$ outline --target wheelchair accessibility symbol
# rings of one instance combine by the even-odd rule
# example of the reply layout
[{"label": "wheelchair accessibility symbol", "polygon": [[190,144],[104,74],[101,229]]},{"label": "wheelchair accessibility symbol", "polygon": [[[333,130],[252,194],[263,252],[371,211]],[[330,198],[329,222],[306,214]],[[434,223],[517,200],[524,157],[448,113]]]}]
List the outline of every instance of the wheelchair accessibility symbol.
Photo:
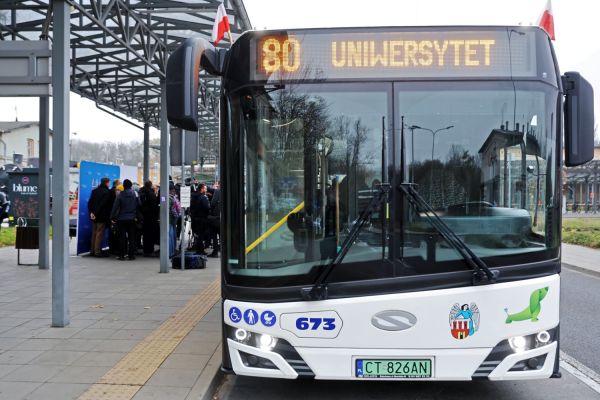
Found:
[{"label": "wheelchair accessibility symbol", "polygon": [[240,322],[242,318],[242,314],[240,310],[236,307],[232,307],[229,311],[229,316],[230,320],[234,323],[236,323]]}]

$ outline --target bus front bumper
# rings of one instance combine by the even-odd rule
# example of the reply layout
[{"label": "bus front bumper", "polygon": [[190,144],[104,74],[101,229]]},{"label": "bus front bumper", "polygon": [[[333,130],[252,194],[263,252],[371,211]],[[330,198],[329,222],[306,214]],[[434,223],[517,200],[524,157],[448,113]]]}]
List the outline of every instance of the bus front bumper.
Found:
[{"label": "bus front bumper", "polygon": [[[291,352],[287,351],[280,352],[247,345],[228,339],[227,344],[233,373],[240,375],[289,379],[306,378],[340,380],[432,380],[453,381],[482,379],[501,380],[543,379],[551,377],[554,371],[558,347],[558,342],[553,342],[545,346],[506,355],[501,360],[494,356],[495,348],[453,349],[359,349],[337,348],[314,348],[300,347]],[[365,378],[357,376],[356,359],[431,359],[432,371],[430,378]]]}]

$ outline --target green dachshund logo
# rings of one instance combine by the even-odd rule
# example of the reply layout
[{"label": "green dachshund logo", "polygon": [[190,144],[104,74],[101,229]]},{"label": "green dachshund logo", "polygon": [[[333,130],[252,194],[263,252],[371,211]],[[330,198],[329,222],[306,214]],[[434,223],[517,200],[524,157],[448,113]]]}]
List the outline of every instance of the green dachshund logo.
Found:
[{"label": "green dachshund logo", "polygon": [[530,320],[533,322],[538,322],[538,316],[541,311],[541,302],[546,296],[550,288],[546,287],[533,291],[531,295],[530,294],[529,306],[522,311],[517,313],[511,314],[508,313],[508,308],[504,309],[507,314],[507,318],[505,323],[511,323],[514,321],[523,321]]}]

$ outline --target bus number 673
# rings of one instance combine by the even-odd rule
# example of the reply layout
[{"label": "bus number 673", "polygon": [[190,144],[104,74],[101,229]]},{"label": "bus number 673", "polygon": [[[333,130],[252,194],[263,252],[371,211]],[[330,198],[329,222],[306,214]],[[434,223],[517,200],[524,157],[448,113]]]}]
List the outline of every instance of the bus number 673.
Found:
[{"label": "bus number 673", "polygon": [[317,330],[320,328],[323,330],[334,330],[336,327],[334,318],[315,318],[301,317],[296,320],[296,328],[299,330]]}]

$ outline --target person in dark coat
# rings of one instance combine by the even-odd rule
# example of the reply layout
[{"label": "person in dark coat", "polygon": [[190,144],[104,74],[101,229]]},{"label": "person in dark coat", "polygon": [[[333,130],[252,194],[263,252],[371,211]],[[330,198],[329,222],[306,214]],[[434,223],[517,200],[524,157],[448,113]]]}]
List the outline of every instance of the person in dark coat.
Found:
[{"label": "person in dark coat", "polygon": [[92,232],[91,239],[90,254],[97,257],[107,256],[102,251],[102,243],[105,231],[110,222],[111,202],[111,194],[109,189],[110,179],[107,177],[103,177],[98,187],[92,190],[90,198],[88,201],[88,209],[90,218],[92,222]]},{"label": "person in dark coat", "polygon": [[2,222],[10,215],[8,214],[10,207],[10,202],[8,198],[8,196],[6,192],[6,186],[1,184],[0,189],[0,229]]},{"label": "person in dark coat", "polygon": [[168,251],[170,259],[174,257],[176,253],[177,239],[176,231],[176,227],[177,221],[181,219],[181,212],[182,212],[180,204],[177,198],[175,187],[173,183],[169,181],[169,246]]},{"label": "person in dark coat", "polygon": [[136,224],[139,208],[139,200],[136,194],[132,189],[132,183],[129,179],[125,179],[123,183],[124,190],[117,196],[111,214],[111,220],[117,224],[120,245],[119,248],[119,260],[125,260],[125,254],[127,250],[129,260],[135,259],[136,249]]},{"label": "person in dark coat", "polygon": [[214,186],[213,194],[210,203],[210,212],[208,218],[211,245],[213,250],[209,257],[217,257],[220,250],[219,246],[220,232],[221,203],[221,193],[219,188],[219,184],[217,181]]},{"label": "person in dark coat", "polygon": [[144,186],[139,191],[140,204],[141,214],[143,219],[142,224],[143,252],[146,257],[152,256],[154,251],[155,233],[159,230],[157,229],[159,213],[158,199],[156,195],[151,181],[145,181]]},{"label": "person in dark coat", "polygon": [[206,255],[204,242],[207,238],[208,228],[208,218],[210,210],[210,203],[206,193],[207,191],[207,186],[203,183],[199,185],[198,190],[192,193],[190,201],[190,211],[192,222],[192,231],[195,236],[197,236],[196,245],[196,254]]},{"label": "person in dark coat", "polygon": [[[109,236],[108,240],[109,248],[109,253],[115,255],[119,254],[119,240],[117,231],[115,226],[111,225],[109,231]],[[118,192],[119,192],[118,187],[122,185],[121,180],[119,179],[115,179],[112,186],[110,190],[110,198],[109,209],[112,211]]]}]

